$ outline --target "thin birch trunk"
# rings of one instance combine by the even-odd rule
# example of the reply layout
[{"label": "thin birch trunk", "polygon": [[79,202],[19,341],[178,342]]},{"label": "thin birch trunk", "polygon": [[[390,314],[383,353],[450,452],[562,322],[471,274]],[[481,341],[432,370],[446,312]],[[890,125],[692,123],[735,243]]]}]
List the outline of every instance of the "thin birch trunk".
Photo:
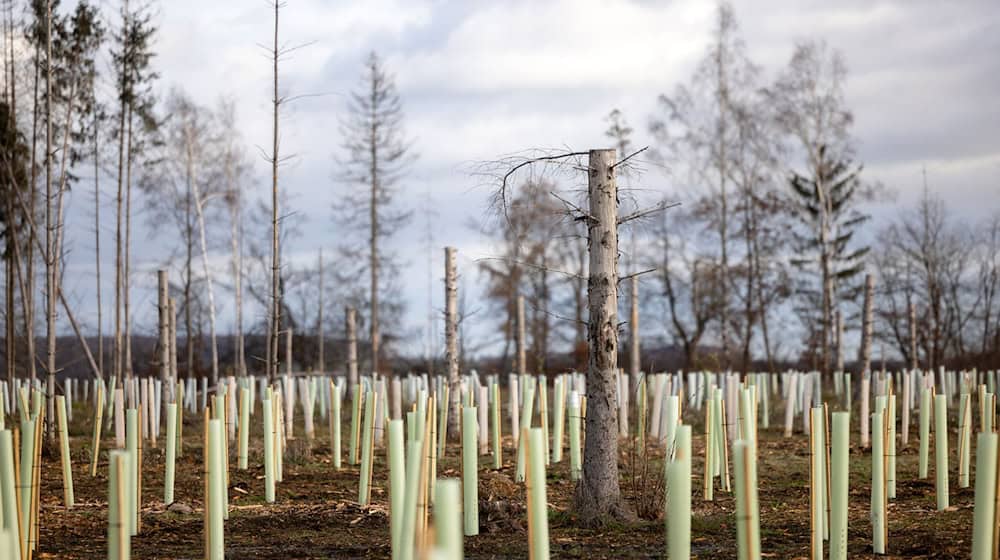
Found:
[{"label": "thin birch trunk", "polygon": [[132,131],[133,109],[130,103],[127,111],[126,165],[125,188],[125,230],[123,273],[123,310],[124,332],[124,372],[128,379],[132,379],[133,373],[131,334],[130,291],[131,265],[131,179],[131,172],[133,152],[132,139]]},{"label": "thin birch trunk", "polygon": [[226,172],[231,194],[230,201],[231,235],[232,268],[234,291],[235,329],[235,374],[242,377],[247,374],[246,368],[242,308],[242,212],[241,187],[235,184],[234,176],[232,146],[230,145],[227,155],[227,163]]},{"label": "thin birch trunk", "polygon": [[455,257],[456,251],[454,247],[445,247],[445,335],[446,343],[445,356],[448,375],[449,397],[448,434],[455,440],[459,438],[461,419],[461,381],[459,367],[458,343],[457,290],[457,273]]},{"label": "thin birch trunk", "polygon": [[346,331],[348,347],[347,352],[348,381],[349,387],[349,396],[354,399],[355,386],[359,383],[358,372],[358,359],[357,344],[356,321],[356,310],[352,307],[347,307],[345,311]]},{"label": "thin birch trunk", "polygon": [[53,214],[52,204],[53,200],[52,183],[52,112],[51,108],[52,84],[52,1],[46,0],[46,61],[45,84],[46,88],[45,111],[46,122],[45,143],[45,211],[46,243],[45,248],[47,332],[47,353],[46,366],[47,380],[46,391],[47,409],[46,436],[51,440],[55,434],[54,424],[55,412],[54,400],[56,361],[56,286],[55,282],[56,264],[56,232],[57,224]]},{"label": "thin birch trunk", "polygon": [[192,190],[199,232],[199,241],[202,260],[203,272],[205,276],[208,302],[211,352],[211,385],[217,385],[219,376],[219,367],[217,337],[216,332],[216,314],[212,276],[208,258],[204,206],[205,201],[201,194],[200,187],[194,169],[193,138],[188,137],[188,176],[189,186]]},{"label": "thin birch trunk", "polygon": [[272,244],[271,293],[269,359],[267,376],[272,384],[276,380],[278,368],[278,341],[280,325],[280,285],[279,281],[280,267],[279,241],[278,200],[279,131],[279,109],[280,101],[278,88],[279,82],[278,66],[279,60],[279,46],[278,41],[280,1],[274,0],[274,36],[272,56],[273,68],[273,93],[272,106],[273,112],[272,131],[272,152],[271,156],[272,172]]}]

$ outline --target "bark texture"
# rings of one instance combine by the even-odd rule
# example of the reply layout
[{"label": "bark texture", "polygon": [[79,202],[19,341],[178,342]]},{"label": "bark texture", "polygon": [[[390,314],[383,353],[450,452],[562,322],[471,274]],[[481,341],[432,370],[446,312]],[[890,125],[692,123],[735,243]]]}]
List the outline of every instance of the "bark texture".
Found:
[{"label": "bark texture", "polygon": [[582,476],[576,491],[576,507],[584,526],[599,526],[611,521],[632,517],[622,501],[619,484],[618,460],[618,427],[616,391],[618,344],[617,296],[618,292],[618,193],[614,175],[615,149],[590,150],[588,171],[589,211],[588,230],[589,264],[588,293],[589,315],[588,333],[589,351],[586,392],[587,396],[586,432]]}]

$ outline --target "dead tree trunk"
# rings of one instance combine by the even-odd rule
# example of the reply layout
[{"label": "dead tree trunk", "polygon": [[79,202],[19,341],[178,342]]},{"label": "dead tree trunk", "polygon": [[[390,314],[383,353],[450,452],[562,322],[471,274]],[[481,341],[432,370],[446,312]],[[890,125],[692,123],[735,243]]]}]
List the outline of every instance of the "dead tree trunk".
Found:
[{"label": "dead tree trunk", "polygon": [[96,289],[97,325],[97,363],[99,372],[103,380],[104,370],[103,319],[101,269],[100,198],[100,166],[99,133],[98,124],[100,116],[98,111],[94,111],[94,125],[95,129],[93,139],[94,177],[94,208],[95,214],[94,218],[95,250],[95,270],[96,276],[95,285]]},{"label": "dead tree trunk", "polygon": [[279,77],[278,70],[280,54],[279,40],[279,14],[282,3],[276,0],[274,4],[274,35],[272,59],[273,65],[273,91],[272,108],[273,112],[271,161],[272,167],[272,203],[271,207],[272,233],[271,292],[269,316],[269,331],[267,375],[271,384],[276,380],[278,368],[278,350],[280,322],[280,274],[278,194],[279,138],[279,109],[281,101],[279,94]]},{"label": "dead tree trunk", "polygon": [[448,433],[454,439],[459,438],[461,390],[459,366],[458,345],[457,288],[457,272],[455,258],[455,247],[445,247],[445,329],[446,347],[445,352],[449,389],[449,398]]},{"label": "dead tree trunk", "polygon": [[871,353],[872,349],[873,321],[873,313],[874,277],[870,274],[866,274],[866,282],[864,296],[864,303],[861,346],[860,351],[861,369],[863,375],[870,372]]},{"label": "dead tree trunk", "polygon": [[843,343],[844,325],[843,314],[838,308],[835,312],[836,329],[835,334],[836,369],[835,370],[838,374],[844,372],[844,360]]},{"label": "dead tree trunk", "polygon": [[52,88],[52,1],[48,0],[46,4],[46,63],[45,82],[46,90],[45,107],[46,121],[45,144],[45,187],[46,199],[45,206],[46,240],[45,251],[47,331],[47,358],[46,363],[47,383],[46,387],[47,409],[46,433],[48,438],[53,439],[55,432],[54,428],[55,412],[54,400],[56,360],[56,334],[55,330],[56,316],[56,235],[57,225],[52,209],[54,194],[52,190],[52,112],[51,108]]},{"label": "dead tree trunk", "polygon": [[235,374],[242,377],[246,375],[245,349],[242,312],[242,191],[242,186],[236,185],[233,175],[232,153],[227,152],[227,166],[226,171],[232,195],[230,201],[231,225],[231,243],[235,322]]},{"label": "dead tree trunk", "polygon": [[634,392],[639,383],[640,361],[639,319],[638,277],[634,275],[630,280],[630,382],[629,386]]},{"label": "dead tree trunk", "polygon": [[322,249],[320,249],[318,259],[318,274],[319,272],[318,286],[319,294],[317,322],[317,344],[318,348],[317,365],[317,372],[321,374],[325,371],[324,342],[323,310],[324,304],[324,277]]},{"label": "dead tree trunk", "polygon": [[917,337],[916,314],[916,309],[914,303],[910,302],[908,307],[909,339],[911,369],[916,370],[919,366],[917,350]]},{"label": "dead tree trunk", "polygon": [[355,388],[358,382],[358,359],[357,344],[356,321],[356,310],[352,307],[347,307],[345,312],[346,314],[346,332],[348,345],[347,352],[349,394],[353,399]]},{"label": "dead tree trunk", "polygon": [[618,465],[618,424],[616,398],[616,386],[618,343],[617,298],[618,290],[618,195],[614,172],[616,150],[612,149],[590,150],[588,171],[589,211],[588,229],[589,265],[588,291],[589,317],[588,331],[589,355],[586,388],[587,397],[586,434],[582,477],[576,489],[576,506],[584,525],[601,525],[610,520],[631,517],[620,496]]},{"label": "dead tree trunk", "polygon": [[159,370],[164,393],[164,403],[175,403],[174,386],[170,379],[170,328],[168,286],[168,270],[159,270],[157,274],[158,284],[158,298]]},{"label": "dead tree trunk", "polygon": [[518,295],[516,299],[516,343],[517,365],[517,373],[520,375],[526,375],[526,354],[525,323],[524,296]]}]

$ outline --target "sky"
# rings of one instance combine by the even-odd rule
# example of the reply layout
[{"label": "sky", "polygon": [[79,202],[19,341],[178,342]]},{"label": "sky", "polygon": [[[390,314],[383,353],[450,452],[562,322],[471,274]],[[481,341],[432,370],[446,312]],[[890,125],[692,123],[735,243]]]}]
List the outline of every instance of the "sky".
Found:
[{"label": "sky", "polygon": [[[420,210],[429,192],[434,205],[433,308],[441,308],[442,246],[454,245],[475,306],[476,260],[498,253],[481,232],[468,224],[489,219],[490,184],[471,172],[477,163],[531,148],[607,148],[605,116],[618,107],[635,130],[634,145],[653,144],[647,125],[658,113],[656,97],[687,81],[708,44],[716,4],[700,0],[430,1],[364,1],[288,0],[281,13],[280,35],[288,45],[305,44],[280,67],[283,95],[311,94],[286,107],[281,124],[282,152],[296,156],[281,172],[281,183],[304,233],[286,250],[285,258],[303,264],[314,261],[319,248],[332,252],[339,238],[330,207],[344,185],[335,180],[335,159],[341,143],[338,128],[349,92],[358,86],[365,57],[375,49],[395,76],[405,113],[405,130],[418,157],[402,184],[401,206]],[[947,2],[916,0],[877,1],[749,0],[732,2],[749,54],[770,80],[786,64],[797,41],[820,38],[843,53],[847,63],[846,102],[855,115],[854,133],[866,180],[881,182],[897,195],[873,211],[877,224],[897,205],[911,205],[922,190],[924,168],[929,188],[944,197],[953,212],[973,222],[1000,205],[1000,7],[994,0]],[[256,146],[269,146],[271,130],[271,66],[260,45],[271,42],[273,12],[265,0],[172,0],[158,4],[155,48],[161,98],[172,87],[181,87],[199,102],[210,105],[222,95],[235,99],[240,128],[252,156],[257,196],[268,195],[270,165],[257,156]],[[169,256],[170,234],[151,235],[147,216],[136,217],[134,306],[138,328],[152,331],[155,324],[154,270]],[[426,324],[428,264],[424,238],[426,222],[419,214],[389,245],[408,258],[402,280],[409,306],[405,319],[408,330]],[[90,207],[70,212],[70,257],[65,289],[84,324],[94,325]],[[640,180],[650,193],[673,192],[669,178],[652,169]],[[222,331],[232,322],[228,296],[219,293]],[[108,190],[103,210],[111,224],[111,194]],[[85,208],[88,199],[80,193],[70,204]],[[103,242],[112,254],[110,228]]]}]

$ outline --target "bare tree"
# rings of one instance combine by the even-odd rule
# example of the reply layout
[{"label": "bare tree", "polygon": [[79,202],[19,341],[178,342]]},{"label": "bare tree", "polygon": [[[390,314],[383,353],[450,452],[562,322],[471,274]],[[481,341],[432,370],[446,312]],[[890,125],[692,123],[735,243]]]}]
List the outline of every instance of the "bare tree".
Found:
[{"label": "bare tree", "polygon": [[399,266],[398,257],[383,248],[383,243],[409,221],[412,213],[396,209],[395,202],[400,180],[413,160],[410,143],[404,136],[402,106],[393,78],[386,70],[382,61],[375,53],[371,53],[366,61],[361,87],[350,96],[347,113],[341,122],[343,158],[339,162],[338,178],[348,184],[334,209],[337,220],[351,241],[364,230],[367,236],[367,255],[355,244],[347,242],[340,247],[344,264],[358,264],[353,270],[345,270],[347,281],[356,284],[366,272],[369,282],[368,294],[370,358],[371,371],[379,372],[382,351],[381,312],[388,310],[381,306],[383,296],[397,299],[389,302],[390,311],[400,311],[402,307],[392,281]]},{"label": "bare tree", "polygon": [[730,256],[731,217],[732,159],[731,152],[740,141],[735,112],[742,99],[756,93],[756,80],[759,70],[747,57],[736,19],[731,6],[725,2],[718,4],[711,42],[704,57],[699,64],[689,86],[679,86],[673,95],[659,97],[666,116],[651,123],[651,130],[660,142],[660,157],[687,171],[691,182],[709,191],[699,195],[699,205],[707,211],[707,223],[717,236],[721,297],[723,303],[719,309],[718,324],[721,349],[720,364],[727,368],[730,358],[730,309],[731,305]]},{"label": "bare tree", "polygon": [[173,89],[168,98],[165,111],[172,116],[162,129],[162,152],[160,158],[163,164],[147,171],[141,178],[140,186],[147,195],[147,206],[159,219],[155,221],[154,232],[172,221],[178,226],[183,252],[183,307],[186,336],[188,376],[192,375],[195,369],[195,342],[200,339],[196,336],[194,293],[196,279],[194,263],[195,251],[201,255],[201,280],[207,288],[199,294],[206,296],[212,359],[210,372],[213,385],[217,382],[219,370],[213,278],[209,262],[208,224],[206,218],[210,203],[227,194],[227,147],[220,140],[216,118],[209,109],[197,104],[181,90]]},{"label": "bare tree", "polygon": [[459,438],[461,422],[461,381],[459,367],[457,291],[457,271],[455,257],[455,247],[445,247],[445,329],[447,378],[449,386],[449,400],[448,431],[454,440]]},{"label": "bare tree", "polygon": [[[843,91],[846,69],[842,56],[822,43],[807,42],[798,44],[787,67],[764,95],[774,110],[776,124],[790,139],[789,150],[804,162],[805,173],[794,173],[791,182],[797,214],[807,233],[799,235],[799,249],[807,246],[811,248],[797,263],[802,267],[814,265],[819,287],[800,290],[806,302],[804,320],[809,323],[819,322],[822,331],[819,343],[821,369],[828,372],[833,330],[833,309],[838,307],[841,300],[854,300],[861,292],[855,279],[860,271],[867,248],[850,247],[851,238],[859,225],[868,217],[857,209],[858,202],[872,197],[872,191],[858,180],[859,168],[852,169],[851,158],[853,151],[850,132],[853,116],[845,106]],[[819,310],[818,318],[812,310]]]},{"label": "bare tree", "polygon": [[244,193],[248,190],[249,161],[241,147],[242,139],[236,127],[235,105],[230,99],[220,101],[217,113],[220,128],[222,153],[221,162],[225,184],[224,189],[224,199],[229,210],[230,228],[230,245],[234,303],[234,369],[237,376],[247,375],[246,351],[243,312],[243,234]]},{"label": "bare tree", "polygon": [[[569,216],[586,224],[588,231],[589,266],[588,285],[588,348],[586,437],[582,477],[577,487],[575,502],[582,523],[586,525],[600,525],[615,519],[631,518],[635,516],[622,501],[618,473],[618,417],[617,413],[618,339],[618,285],[619,229],[622,225],[663,210],[665,204],[619,217],[619,196],[615,171],[627,163],[628,157],[617,162],[615,149],[600,149],[587,152],[545,153],[537,157],[515,157],[498,162],[506,171],[499,175],[500,188],[495,195],[494,204],[509,224],[510,217],[510,179],[522,168],[544,164],[586,170],[588,179],[588,208],[584,208],[557,194],[551,193],[566,207],[562,217]],[[589,158],[586,164],[578,161],[584,154]]]}]

